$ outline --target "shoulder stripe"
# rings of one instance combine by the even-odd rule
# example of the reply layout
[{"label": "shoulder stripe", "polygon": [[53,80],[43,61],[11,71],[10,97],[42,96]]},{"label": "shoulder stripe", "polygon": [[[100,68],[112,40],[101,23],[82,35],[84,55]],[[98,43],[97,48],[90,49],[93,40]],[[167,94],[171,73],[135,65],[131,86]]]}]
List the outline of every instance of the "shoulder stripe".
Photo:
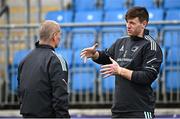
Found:
[{"label": "shoulder stripe", "polygon": [[155,41],[148,35],[145,35],[145,40],[146,38],[149,42],[150,40],[151,46],[151,50],[155,50],[156,51],[157,50],[157,46]]},{"label": "shoulder stripe", "polygon": [[61,54],[58,54],[53,51],[53,53],[57,56],[60,61],[62,66],[62,70],[65,71],[67,71],[66,63],[64,59]]}]

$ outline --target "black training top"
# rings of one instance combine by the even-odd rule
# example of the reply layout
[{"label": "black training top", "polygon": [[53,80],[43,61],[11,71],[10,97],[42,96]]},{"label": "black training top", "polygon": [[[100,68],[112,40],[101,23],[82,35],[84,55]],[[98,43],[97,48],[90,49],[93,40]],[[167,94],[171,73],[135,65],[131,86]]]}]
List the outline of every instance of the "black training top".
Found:
[{"label": "black training top", "polygon": [[156,79],[159,72],[160,66],[162,62],[162,53],[161,49],[158,44],[154,41],[150,35],[146,34],[144,38],[136,37],[131,37],[127,36],[117,40],[110,48],[105,50],[106,51],[98,51],[100,55],[98,59],[94,61],[100,64],[110,64],[111,62],[108,57],[110,56],[112,58],[122,67],[132,70],[133,70],[132,76],[132,80],[128,80],[120,76],[116,75],[115,86],[115,95],[113,104],[112,109],[112,113],[114,114],[124,112],[141,112],[145,111],[150,112],[154,112],[155,104],[155,97],[153,93],[153,91],[151,87],[152,82]]}]

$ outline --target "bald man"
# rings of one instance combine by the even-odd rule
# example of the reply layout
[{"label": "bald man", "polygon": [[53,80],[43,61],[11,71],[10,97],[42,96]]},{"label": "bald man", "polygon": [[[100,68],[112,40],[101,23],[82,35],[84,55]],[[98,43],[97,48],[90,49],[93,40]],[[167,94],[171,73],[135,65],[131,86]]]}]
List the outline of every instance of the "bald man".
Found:
[{"label": "bald man", "polygon": [[68,110],[68,94],[67,90],[68,84],[68,69],[66,61],[61,57],[63,56],[58,55],[54,52],[54,48],[56,48],[60,42],[61,32],[59,24],[54,21],[48,21],[43,22],[40,28],[40,40],[34,45],[36,46],[26,58],[21,62],[18,68],[18,94],[20,101],[20,113],[23,117],[32,118],[42,117],[45,118],[70,118]]}]

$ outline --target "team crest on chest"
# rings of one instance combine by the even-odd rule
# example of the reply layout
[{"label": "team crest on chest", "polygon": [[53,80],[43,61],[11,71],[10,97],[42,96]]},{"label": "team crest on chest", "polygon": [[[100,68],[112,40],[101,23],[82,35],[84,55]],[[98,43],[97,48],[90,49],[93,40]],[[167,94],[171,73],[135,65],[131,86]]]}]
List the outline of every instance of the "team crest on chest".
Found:
[{"label": "team crest on chest", "polygon": [[134,52],[136,52],[138,50],[139,46],[135,46],[133,47],[132,47],[131,51]]}]

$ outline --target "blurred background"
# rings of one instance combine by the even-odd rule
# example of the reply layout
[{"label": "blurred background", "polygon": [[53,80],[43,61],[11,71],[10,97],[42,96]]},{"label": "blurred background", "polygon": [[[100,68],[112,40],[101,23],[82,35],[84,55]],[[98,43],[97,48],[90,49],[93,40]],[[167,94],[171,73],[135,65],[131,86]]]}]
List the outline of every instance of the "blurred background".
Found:
[{"label": "blurred background", "polygon": [[92,46],[95,42],[99,43],[98,49],[103,49],[107,48],[120,37],[126,35],[126,32],[124,16],[127,10],[133,6],[145,6],[149,12],[150,22],[147,28],[150,30],[150,33],[160,45],[162,49],[164,57],[159,76],[152,85],[152,87],[156,96],[156,108],[155,113],[157,117],[168,118],[180,118],[180,0],[0,0],[0,117],[21,117],[19,114],[19,108],[17,96],[17,68],[20,62],[34,47],[34,43],[39,39],[38,30],[39,25],[45,20],[54,20],[61,24],[63,32],[61,42],[55,52],[62,54],[68,63],[69,69],[69,76],[70,112],[73,117],[93,117],[110,118],[111,113],[110,110],[114,94],[114,76],[103,79],[102,78],[99,72],[100,66],[89,60],[85,65],[80,58],[80,52],[83,48]]}]

